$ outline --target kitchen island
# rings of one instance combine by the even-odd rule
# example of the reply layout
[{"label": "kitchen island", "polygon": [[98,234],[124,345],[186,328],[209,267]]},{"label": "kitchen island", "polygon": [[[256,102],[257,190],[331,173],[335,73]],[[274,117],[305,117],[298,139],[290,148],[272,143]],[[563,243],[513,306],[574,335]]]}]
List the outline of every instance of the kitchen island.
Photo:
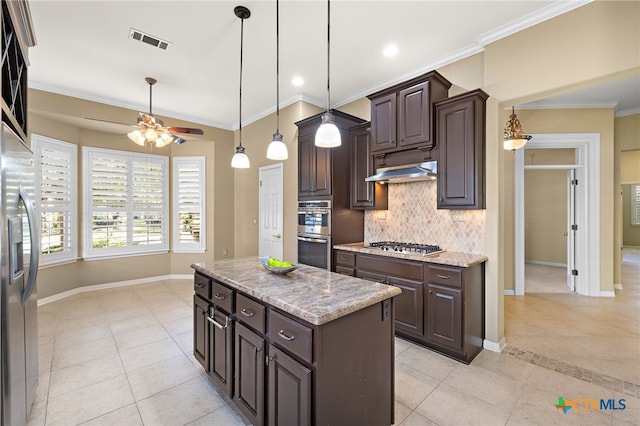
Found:
[{"label": "kitchen island", "polygon": [[394,412],[394,297],[402,292],[398,288],[347,276],[305,265],[285,275],[274,274],[266,270],[256,256],[210,262],[194,263],[194,356],[203,366],[214,383],[218,384],[254,424],[392,424]]}]

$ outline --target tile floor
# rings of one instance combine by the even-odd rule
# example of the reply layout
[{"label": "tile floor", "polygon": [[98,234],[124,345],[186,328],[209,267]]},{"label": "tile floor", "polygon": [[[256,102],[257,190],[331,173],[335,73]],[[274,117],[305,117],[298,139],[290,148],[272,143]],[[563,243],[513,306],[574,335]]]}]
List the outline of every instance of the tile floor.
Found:
[{"label": "tile floor", "polygon": [[[620,390],[555,370],[545,363],[533,362],[540,353],[578,364],[598,356],[586,366],[597,370],[606,363],[605,373],[638,384],[637,348],[639,323],[638,316],[640,261],[626,267],[623,295],[614,300],[558,301],[544,295],[505,298],[505,320],[509,350],[502,353],[484,351],[469,365],[462,364],[400,339],[396,339],[396,425],[471,425],[570,424],[625,425],[640,424],[640,400]],[[173,280],[84,293],[39,307],[40,363],[40,382],[29,425],[238,425],[248,423],[230,401],[216,390],[192,356],[192,283],[187,280]],[[622,411],[569,411],[566,415],[554,407],[560,395],[566,398],[625,399],[627,408]],[[567,343],[578,351],[568,355],[553,346],[566,347]],[[601,352],[580,354],[591,346],[607,348]],[[597,322],[593,329],[579,322],[587,319]],[[573,309],[585,318],[571,319],[569,313]],[[555,333],[547,342],[543,338],[548,332]],[[612,361],[619,358],[621,365],[618,369]],[[633,338],[636,344],[635,354],[630,345]],[[607,314],[596,314],[602,308]]]}]

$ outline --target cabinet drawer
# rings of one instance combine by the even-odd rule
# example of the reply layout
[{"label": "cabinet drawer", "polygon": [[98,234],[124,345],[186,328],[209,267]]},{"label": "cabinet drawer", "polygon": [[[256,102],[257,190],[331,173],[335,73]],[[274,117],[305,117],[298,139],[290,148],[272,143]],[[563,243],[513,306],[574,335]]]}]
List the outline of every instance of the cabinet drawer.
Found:
[{"label": "cabinet drawer", "polygon": [[453,287],[462,287],[461,271],[459,269],[449,268],[438,266],[428,266],[429,272],[429,282]]},{"label": "cabinet drawer", "polygon": [[356,260],[357,264],[357,270],[361,269],[386,275],[390,275],[407,279],[418,281],[423,281],[423,263],[421,262],[390,258],[385,256],[371,255],[358,255]]},{"label": "cabinet drawer", "polygon": [[265,333],[265,314],[266,310],[265,306],[243,295],[239,294],[238,293],[236,301],[236,317],[239,321],[244,323],[259,332],[263,334]]},{"label": "cabinet drawer", "polygon": [[221,284],[216,281],[213,281],[212,286],[212,290],[210,300],[217,306],[224,310],[228,313],[232,313],[233,291],[229,288]]},{"label": "cabinet drawer", "polygon": [[339,251],[337,252],[336,253],[336,264],[344,266],[353,267],[355,266],[355,255],[354,253],[350,253]]},{"label": "cabinet drawer", "polygon": [[206,277],[202,275],[196,273],[194,276],[194,289],[195,293],[205,299],[209,300],[211,297],[211,289],[210,280]]},{"label": "cabinet drawer", "polygon": [[270,310],[269,317],[269,339],[274,343],[295,355],[310,363],[312,362],[312,346],[313,330],[306,326],[277,312]]},{"label": "cabinet drawer", "polygon": [[337,273],[349,276],[355,276],[355,273],[354,268],[340,266],[336,266],[336,273]]}]

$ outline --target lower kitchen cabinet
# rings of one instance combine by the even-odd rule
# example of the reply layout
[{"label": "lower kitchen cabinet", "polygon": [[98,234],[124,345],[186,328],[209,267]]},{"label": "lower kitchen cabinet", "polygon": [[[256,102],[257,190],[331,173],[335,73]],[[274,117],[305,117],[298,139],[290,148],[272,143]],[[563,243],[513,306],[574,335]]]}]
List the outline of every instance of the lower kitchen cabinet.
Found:
[{"label": "lower kitchen cabinet", "polygon": [[273,345],[269,345],[268,386],[269,404],[269,425],[311,425],[312,411],[311,406],[312,384],[312,370],[306,367]]},{"label": "lower kitchen cabinet", "polygon": [[194,348],[194,356],[199,363],[206,369],[208,369],[206,356],[208,352],[207,348],[208,342],[208,323],[207,319],[208,311],[208,302],[194,294],[194,324],[193,328],[194,332],[193,338]]},{"label": "lower kitchen cabinet", "polygon": [[251,420],[254,425],[259,425],[263,424],[265,412],[264,408],[265,398],[265,338],[247,328],[241,324],[237,324],[235,338],[235,384],[234,401],[244,414]]},{"label": "lower kitchen cabinet", "polygon": [[462,295],[461,290],[432,284],[428,284],[427,289],[426,301],[428,314],[426,338],[434,343],[447,347],[455,351],[462,351]]}]

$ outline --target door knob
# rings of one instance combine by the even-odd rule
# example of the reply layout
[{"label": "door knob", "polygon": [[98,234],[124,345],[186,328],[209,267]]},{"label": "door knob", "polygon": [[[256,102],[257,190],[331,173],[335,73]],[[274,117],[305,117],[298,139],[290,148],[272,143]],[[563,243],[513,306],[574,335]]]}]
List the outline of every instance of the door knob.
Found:
[{"label": "door knob", "polygon": [[273,234],[273,237],[278,238],[278,239],[281,238],[281,234]]},{"label": "door knob", "polygon": [[566,230],[563,234],[563,236],[566,236],[564,237],[568,236],[568,232]]}]

